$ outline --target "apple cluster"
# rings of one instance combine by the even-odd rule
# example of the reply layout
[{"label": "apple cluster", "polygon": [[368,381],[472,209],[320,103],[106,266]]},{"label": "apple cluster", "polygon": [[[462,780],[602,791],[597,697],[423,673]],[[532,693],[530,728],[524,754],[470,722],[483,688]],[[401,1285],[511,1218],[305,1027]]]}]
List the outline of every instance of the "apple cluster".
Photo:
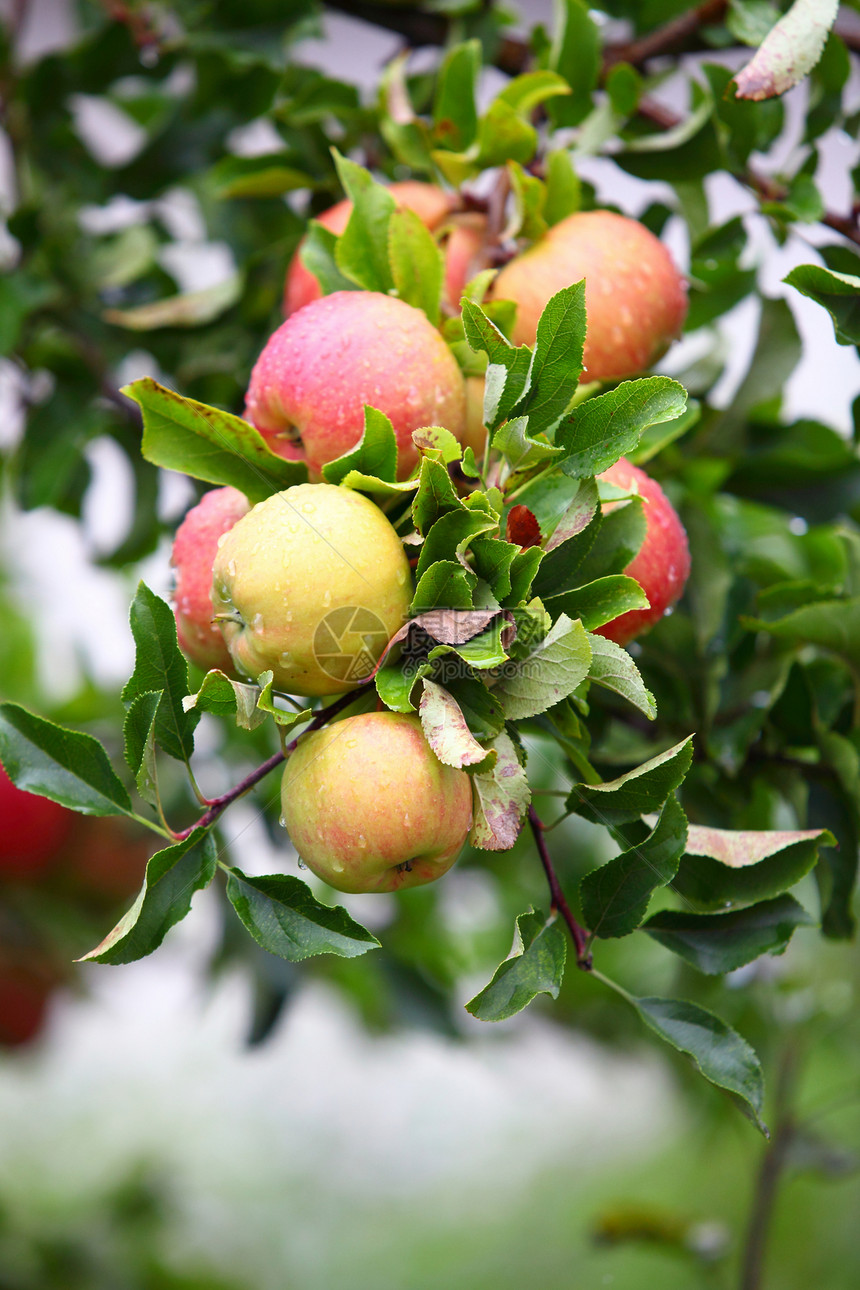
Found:
[{"label": "apple cluster", "polygon": [[[393,294],[367,289],[324,291],[302,258],[301,245],[288,268],[284,298],[285,320],[269,339],[253,368],[244,414],[276,456],[305,465],[308,482],[296,483],[252,506],[239,490],[225,486],[206,493],[177,530],[173,552],[177,632],[186,657],[203,670],[218,669],[234,680],[255,682],[266,673],[275,691],[308,699],[348,693],[366,681],[406,622],[417,614],[412,570],[422,562],[390,521],[383,504],[328,477],[326,468],[359,446],[372,408],[390,424],[398,450],[389,495],[421,468],[422,432],[451,436],[487,469],[490,447],[484,420],[484,377],[463,371],[442,330],[425,312]],[[441,762],[414,712],[375,711],[342,718],[303,736],[287,760],[282,789],[283,820],[304,864],[339,891],[385,891],[432,881],[452,865],[470,832],[473,812],[472,783],[466,769]],[[514,257],[489,281],[494,253],[486,214],[459,208],[456,197],[431,184],[405,181],[388,189],[398,209],[410,211],[436,240],[443,257],[442,314],[454,317],[467,284],[479,274],[488,279],[488,301],[515,303],[512,343],[533,346],[542,309],[562,289],[584,278],[587,325],[581,381],[610,383],[647,369],[678,335],[686,313],[685,282],[662,243],[640,223],[605,210],[571,214]],[[622,645],[655,623],[681,595],[690,565],[683,525],[659,485],[623,458],[603,473],[606,481],[642,498],[646,520],[645,541],[625,572],[643,589],[649,607],[626,612],[597,630]],[[328,234],[341,235],[348,227],[354,205],[345,199],[316,221]],[[469,478],[450,474],[461,493],[469,493]]]}]

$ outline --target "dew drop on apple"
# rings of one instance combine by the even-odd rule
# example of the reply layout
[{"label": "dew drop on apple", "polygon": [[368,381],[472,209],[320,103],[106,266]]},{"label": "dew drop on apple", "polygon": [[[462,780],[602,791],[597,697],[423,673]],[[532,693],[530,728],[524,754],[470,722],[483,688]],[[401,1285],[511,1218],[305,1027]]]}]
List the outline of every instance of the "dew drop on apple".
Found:
[{"label": "dew drop on apple", "polygon": [[357,839],[358,845],[361,849],[366,849],[367,845],[366,839],[363,835],[359,834]]},{"label": "dew drop on apple", "polygon": [[279,825],[284,828],[286,828],[286,818],[282,813],[279,817]]},{"label": "dew drop on apple", "polygon": [[257,611],[252,621],[252,628],[254,631],[261,632],[263,631],[263,617],[261,613]]},{"label": "dew drop on apple", "polygon": [[279,656],[279,663],[281,667],[286,667],[290,666],[292,659],[291,652],[284,650]]},{"label": "dew drop on apple", "polygon": [[290,609],[284,612],[284,621],[288,623],[292,622],[293,618],[293,613]]},{"label": "dew drop on apple", "polygon": [[322,603],[324,608],[328,608],[330,606],[332,597],[330,591],[327,589],[322,598]]},{"label": "dew drop on apple", "polygon": [[310,502],[302,503],[302,511],[306,514],[313,514],[316,508],[314,504]]},{"label": "dew drop on apple", "polygon": [[404,585],[407,576],[405,568],[399,567],[396,573],[396,580],[399,585]]},{"label": "dew drop on apple", "polygon": [[233,559],[231,559],[228,564],[227,569],[228,576],[232,578],[236,576],[236,561]]},{"label": "dew drop on apple", "polygon": [[298,857],[298,868],[301,870],[307,870],[308,866],[301,857]]}]

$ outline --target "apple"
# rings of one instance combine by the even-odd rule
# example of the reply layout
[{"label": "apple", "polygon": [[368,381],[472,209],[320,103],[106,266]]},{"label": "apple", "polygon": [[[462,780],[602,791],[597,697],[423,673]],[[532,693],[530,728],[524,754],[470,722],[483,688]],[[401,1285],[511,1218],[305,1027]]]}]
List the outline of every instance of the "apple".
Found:
[{"label": "apple", "polygon": [[366,679],[390,639],[406,620],[412,595],[409,563],[401,540],[383,512],[367,496],[347,488],[318,483],[295,485],[259,503],[222,537],[214,563],[212,599],[221,630],[239,674],[255,680],[265,670],[273,670],[275,687],[288,693],[316,696],[345,692]]},{"label": "apple", "polygon": [[488,221],[485,215],[475,212],[466,212],[453,215],[449,221],[444,239],[445,270],[444,295],[446,303],[459,315],[460,300],[465,287],[478,272],[487,267],[485,253],[487,242]]},{"label": "apple", "polygon": [[381,711],[346,718],[302,738],[286,765],[282,786],[283,821],[303,863],[333,888],[347,892],[386,892],[425,884],[439,878],[453,865],[466,839],[472,820],[472,789],[467,772],[442,764],[428,744],[417,716]]},{"label": "apple", "polygon": [[[410,210],[417,214],[428,229],[433,230],[443,221],[451,209],[453,198],[435,185],[414,180],[391,183],[388,188],[398,207]],[[300,257],[301,242],[289,265],[286,280],[284,298],[284,311],[286,318],[322,295],[317,278],[303,265]],[[352,202],[345,198],[315,218],[326,228],[339,236],[344,230],[352,212]]]},{"label": "apple", "polygon": [[450,348],[422,311],[376,291],[337,292],[314,301],[295,313],[270,337],[252,372],[244,414],[280,456],[307,461],[312,474],[356,445],[363,434],[365,404],[380,410],[390,418],[398,440],[398,477],[406,478],[419,458],[411,433],[421,426],[443,425],[462,440],[467,417],[464,379]]},{"label": "apple", "polygon": [[171,562],[175,570],[174,608],[179,645],[188,658],[203,671],[218,668],[233,676],[234,667],[218,624],[213,622],[213,610],[211,597],[212,571],[219,539],[249,510],[248,499],[238,490],[229,486],[208,491],[196,506],[191,508],[177,530],[173,546]]},{"label": "apple", "polygon": [[144,877],[147,861],[152,849],[148,835],[115,817],[92,817],[76,816],[74,827],[62,853],[57,873],[58,882],[69,893],[89,905],[112,908],[126,901],[140,889]]},{"label": "apple", "polygon": [[690,554],[686,532],[678,515],[660,485],[645,472],[622,457],[598,477],[626,490],[635,484],[643,501],[646,524],[645,538],[639,551],[623,572],[638,581],[649,601],[648,609],[628,611],[597,629],[598,634],[623,645],[653,626],[678,599],[682,593],[690,571]]},{"label": "apple", "polygon": [[69,834],[76,814],[48,798],[17,788],[0,764],[0,878],[27,879],[39,876],[54,863]]},{"label": "apple", "polygon": [[23,1046],[33,1041],[44,1028],[50,995],[56,982],[40,972],[18,961],[10,955],[4,955],[0,962],[0,1045],[12,1047]]},{"label": "apple", "polygon": [[687,311],[686,282],[658,237],[637,221],[605,210],[574,213],[556,224],[530,248],[507,264],[499,273],[493,285],[493,298],[514,300],[518,306],[512,338],[515,344],[535,344],[538,319],[550,298],[566,286],[585,279],[587,322],[582,381],[612,381],[639,373],[651,366],[679,334]]}]

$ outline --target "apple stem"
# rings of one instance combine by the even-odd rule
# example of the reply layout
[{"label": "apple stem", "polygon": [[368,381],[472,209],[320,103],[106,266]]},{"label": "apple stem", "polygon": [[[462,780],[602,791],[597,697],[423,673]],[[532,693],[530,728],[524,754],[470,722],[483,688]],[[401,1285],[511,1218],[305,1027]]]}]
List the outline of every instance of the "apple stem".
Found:
[{"label": "apple stem", "polygon": [[578,967],[586,971],[592,971],[592,956],[588,948],[588,933],[582,928],[573,915],[567,902],[554,869],[544,836],[543,825],[534,807],[530,805],[528,809],[528,820],[534,836],[536,846],[549,884],[552,902],[551,908],[559,912],[567,925],[572,937],[576,950]]},{"label": "apple stem", "polygon": [[324,726],[343,710],[364,694],[372,683],[368,682],[343,695],[327,706],[319,710],[299,735],[285,745],[284,749],[273,755],[248,775],[233,788],[219,797],[211,800],[209,807],[192,825],[172,835],[176,841],[181,841],[188,837],[195,829],[208,827],[214,823],[226,807],[246,793],[286,759],[296,748],[301,737]]}]

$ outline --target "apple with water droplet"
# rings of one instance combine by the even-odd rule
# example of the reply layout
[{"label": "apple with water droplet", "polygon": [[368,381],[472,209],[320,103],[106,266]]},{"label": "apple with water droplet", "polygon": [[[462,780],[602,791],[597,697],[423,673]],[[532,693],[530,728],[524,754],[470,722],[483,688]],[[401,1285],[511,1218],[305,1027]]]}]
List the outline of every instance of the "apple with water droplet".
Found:
[{"label": "apple with water droplet", "polygon": [[232,676],[236,672],[219,626],[214,620],[211,595],[213,567],[219,540],[249,509],[248,499],[236,488],[224,487],[208,491],[187,514],[177,530],[173,546],[171,562],[175,570],[174,608],[179,645],[187,657],[202,670],[220,669]]},{"label": "apple with water droplet", "polygon": [[687,535],[680,518],[660,485],[643,470],[622,457],[598,477],[624,489],[636,488],[643,502],[646,525],[645,537],[640,550],[623,572],[638,581],[649,602],[649,608],[629,611],[597,629],[597,633],[623,646],[654,625],[681,596],[690,571],[690,555]]},{"label": "apple with water droplet", "polygon": [[664,244],[640,222],[606,210],[573,213],[552,227],[542,238],[507,264],[497,275],[492,290],[493,298],[514,300],[518,306],[511,340],[517,345],[535,343],[538,320],[551,297],[567,286],[585,279],[587,326],[583,358],[582,381],[613,381],[645,371],[662,355],[680,332],[687,312],[686,283]]},{"label": "apple with water droplet", "polygon": [[346,692],[366,679],[388,643],[407,618],[413,592],[409,564],[402,542],[384,513],[366,495],[341,486],[308,483],[287,488],[256,505],[222,537],[213,568],[212,601],[219,626],[238,673],[252,680],[271,669],[276,688],[293,694],[317,696]]},{"label": "apple with water droplet", "polygon": [[412,441],[413,430],[430,425],[443,425],[462,441],[466,424],[466,397],[464,379],[450,348],[423,312],[399,299],[368,291],[342,291],[317,299],[290,317],[269,339],[254,367],[247,394],[245,416],[259,430],[273,451],[286,458],[306,461],[313,476],[318,476],[325,464],[343,455],[359,442],[364,430],[364,409],[367,404],[383,412],[392,423],[398,445],[398,478],[407,478],[418,460],[418,451]]},{"label": "apple with water droplet", "polygon": [[417,715],[375,712],[342,719],[302,738],[286,765],[282,785],[283,821],[304,865],[334,888],[346,892],[387,892],[428,883],[442,876],[453,865],[467,837],[472,822],[472,786],[466,771],[444,765],[429,746]]}]

